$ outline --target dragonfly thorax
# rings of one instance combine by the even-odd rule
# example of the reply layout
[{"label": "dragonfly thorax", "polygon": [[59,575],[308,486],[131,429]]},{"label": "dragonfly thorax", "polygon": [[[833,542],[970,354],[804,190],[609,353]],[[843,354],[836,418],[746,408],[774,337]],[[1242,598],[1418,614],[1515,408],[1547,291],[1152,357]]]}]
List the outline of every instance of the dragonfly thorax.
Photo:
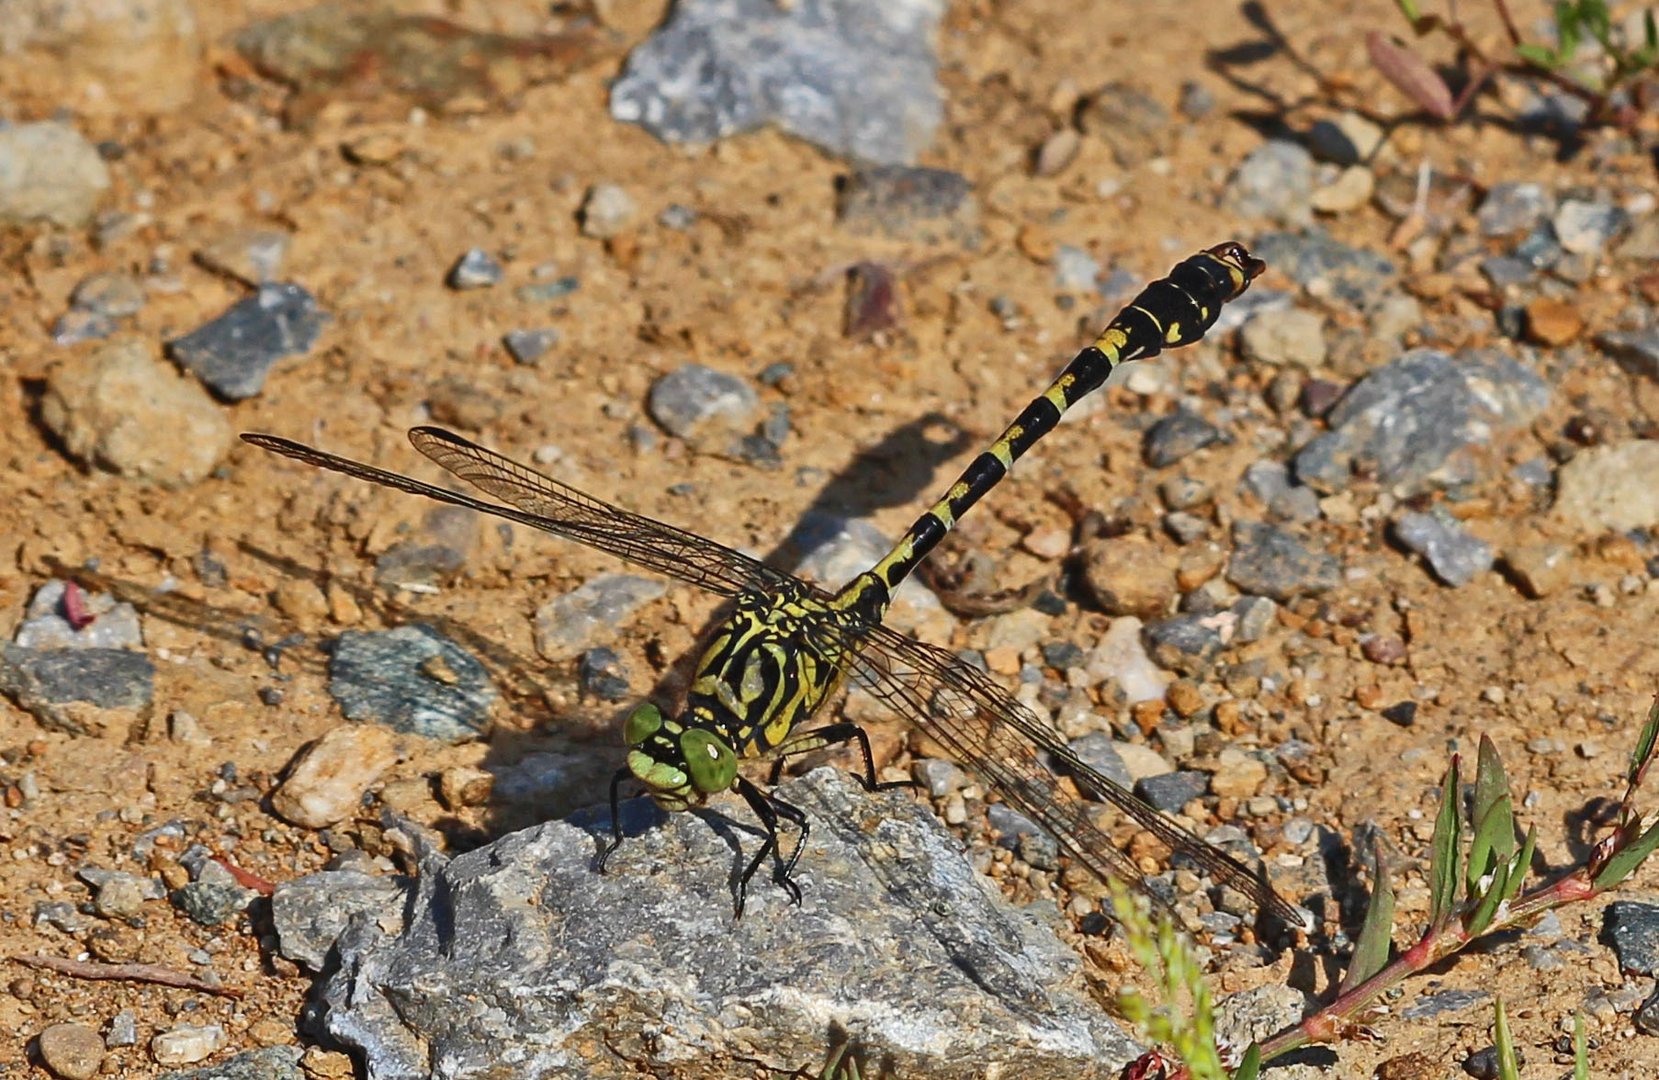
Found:
[{"label": "dragonfly thorax", "polygon": [[679,721],[664,718],[656,706],[646,702],[632,710],[623,730],[629,748],[627,763],[630,773],[645,786],[653,800],[666,811],[675,812],[699,805],[711,794],[731,788],[737,777],[737,758],[731,746],[714,733],[704,728],[686,726]]}]

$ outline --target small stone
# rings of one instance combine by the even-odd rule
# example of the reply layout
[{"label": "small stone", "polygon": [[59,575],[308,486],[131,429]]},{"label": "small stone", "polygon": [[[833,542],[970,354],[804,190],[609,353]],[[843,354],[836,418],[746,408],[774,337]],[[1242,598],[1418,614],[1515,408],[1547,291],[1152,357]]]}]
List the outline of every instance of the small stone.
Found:
[{"label": "small stone", "polygon": [[1167,534],[1180,545],[1190,545],[1208,537],[1210,533],[1210,525],[1208,520],[1198,515],[1184,512],[1173,512],[1164,516],[1162,524]]},{"label": "small stone", "polygon": [[108,594],[87,592],[80,585],[53,578],[35,591],[14,634],[14,644],[31,649],[91,648],[142,650],[143,640],[137,612],[131,603],[117,602]]},{"label": "small stone", "polygon": [[1209,503],[1212,497],[1210,488],[1203,482],[1184,475],[1166,478],[1159,486],[1159,494],[1166,507],[1173,511],[1182,511],[1191,510]]},{"label": "small stone", "polygon": [[1209,789],[1213,794],[1223,797],[1247,798],[1256,794],[1267,779],[1267,767],[1262,761],[1238,749],[1226,748],[1219,756],[1217,768],[1210,777]]},{"label": "small stone", "polygon": [[44,425],[58,437],[64,450],[76,460],[128,477],[171,487],[190,486],[206,478],[235,441],[230,425],[205,392],[152,358],[146,346],[137,340],[120,340],[72,358],[50,371],[38,411]]},{"label": "small stone", "polygon": [[539,363],[549,349],[558,344],[561,334],[555,327],[547,327],[540,330],[509,330],[501,337],[501,341],[516,362],[531,365]]},{"label": "small stone", "polygon": [[1229,609],[1238,620],[1234,639],[1242,644],[1261,640],[1277,621],[1279,605],[1271,599],[1261,596],[1248,596],[1238,599]]},{"label": "small stone", "polygon": [[278,279],[291,242],[288,232],[272,229],[248,228],[239,229],[212,241],[195,253],[196,261],[206,268],[233,278],[255,288]]},{"label": "small stone", "polygon": [[1143,456],[1149,466],[1156,468],[1167,467],[1208,446],[1227,441],[1223,432],[1196,414],[1183,409],[1177,411],[1161,419],[1148,430],[1143,449]]},{"label": "small stone", "polygon": [[554,598],[536,611],[533,624],[536,649],[548,661],[559,662],[575,658],[588,650],[612,641],[634,613],[666,592],[666,586],[661,580],[623,573],[610,573],[597,576],[573,591]]},{"label": "small stone", "polygon": [[1033,173],[1040,177],[1051,177],[1059,175],[1074,161],[1081,147],[1081,136],[1074,128],[1066,127],[1054,132],[1042,142],[1034,156]]},{"label": "small stone", "polygon": [[967,775],[954,763],[938,759],[919,759],[912,764],[912,775],[915,781],[926,790],[931,798],[941,799],[966,787],[969,782]]},{"label": "small stone", "polygon": [[1333,215],[1349,213],[1368,205],[1374,193],[1376,181],[1373,172],[1365,166],[1355,165],[1343,169],[1334,180],[1315,189],[1309,197],[1309,206],[1318,213]]},{"label": "small stone", "polygon": [[1155,543],[1133,533],[1122,536],[1091,539],[1084,544],[1081,555],[1084,584],[1096,602],[1109,615],[1131,615],[1148,618],[1166,615],[1175,601],[1176,591],[1167,561]]},{"label": "small stone", "polygon": [[1093,686],[1110,680],[1115,683],[1130,704],[1142,701],[1161,701],[1170,678],[1149,658],[1142,640],[1143,623],[1133,616],[1114,619],[1088,656],[1085,665],[1085,675]]},{"label": "small stone", "polygon": [[1550,216],[1551,198],[1543,185],[1533,182],[1502,182],[1494,185],[1488,192],[1477,213],[1477,218],[1482,235],[1489,237],[1502,237],[1518,235],[1533,230]]},{"label": "small stone", "polygon": [[50,1073],[64,1080],[87,1080],[97,1074],[106,1048],[103,1040],[93,1028],[75,1023],[55,1023],[43,1029],[37,1037],[36,1046],[42,1063]]},{"label": "small stone", "polygon": [[[1068,742],[1069,749],[1085,764],[1099,774],[1126,789],[1132,788],[1136,778],[1129,769],[1119,751],[1119,744],[1109,736],[1101,732],[1092,732]],[[1160,771],[1168,771],[1166,767]]]},{"label": "small stone", "polygon": [[1659,440],[1636,440],[1583,450],[1559,470],[1553,515],[1581,533],[1590,534],[1659,526],[1659,485],[1652,482],[1659,471]]},{"label": "small stone", "polygon": [[738,377],[693,363],[683,366],[657,380],[649,391],[648,408],[652,416],[669,434],[689,440],[708,427],[734,431],[751,426],[759,401],[749,384]]},{"label": "small stone", "polygon": [[1615,204],[1568,199],[1561,202],[1552,219],[1552,226],[1563,250],[1574,255],[1596,256],[1627,227],[1629,215]]},{"label": "small stone", "polygon": [[1408,728],[1414,726],[1418,708],[1416,703],[1412,701],[1405,701],[1383,708],[1380,712],[1384,719],[1403,728]]},{"label": "small stone", "polygon": [[1147,624],[1145,634],[1153,660],[1162,667],[1185,674],[1194,674],[1205,669],[1226,644],[1232,620],[1228,617],[1209,614],[1183,614]]},{"label": "small stone", "polygon": [[1125,786],[1130,786],[1148,777],[1161,776],[1175,771],[1168,758],[1179,758],[1191,752],[1191,738],[1187,739],[1183,749],[1179,733],[1190,732],[1191,728],[1165,724],[1158,732],[1167,754],[1161,754],[1143,743],[1113,742],[1113,749],[1130,779]]},{"label": "small stone", "polygon": [[1228,563],[1226,580],[1244,592],[1284,602],[1301,595],[1316,595],[1336,587],[1342,580],[1342,565],[1335,557],[1310,549],[1291,533],[1272,525],[1239,521],[1234,528],[1235,549]]},{"label": "small stone", "polygon": [[1545,542],[1522,544],[1504,553],[1504,562],[1509,573],[1524,595],[1532,599],[1539,599],[1557,592],[1573,583],[1574,571],[1576,565],[1572,549],[1564,545]]},{"label": "small stone", "polygon": [[1099,263],[1085,251],[1072,245],[1060,244],[1053,257],[1055,287],[1062,291],[1091,293],[1096,289],[1100,268]]},{"label": "small stone", "polygon": [[850,340],[873,341],[894,330],[901,324],[903,317],[898,277],[890,267],[880,263],[866,260],[855,264],[848,273],[848,285],[843,314],[843,333]]},{"label": "small stone", "polygon": [[1325,364],[1328,350],[1324,335],[1324,319],[1315,312],[1293,307],[1266,308],[1244,323],[1240,331],[1240,348],[1245,357],[1253,361],[1277,366],[1288,364],[1311,369]]},{"label": "small stone", "polygon": [[105,1047],[112,1049],[136,1045],[138,1040],[136,1015],[130,1010],[124,1009],[109,1020],[104,1037]]},{"label": "small stone", "polygon": [[590,694],[602,701],[619,702],[627,699],[631,692],[628,669],[621,656],[612,649],[605,647],[597,647],[588,650],[581,655],[578,664],[578,674],[579,684],[584,694]]},{"label": "small stone", "polygon": [[117,329],[116,323],[109,317],[84,310],[72,309],[55,320],[51,332],[52,341],[59,346],[70,346],[84,342],[104,339],[113,335]]},{"label": "small stone", "polygon": [[1584,330],[1584,321],[1579,306],[1549,297],[1537,297],[1526,305],[1526,328],[1529,339],[1536,343],[1550,347],[1558,347],[1576,340]]},{"label": "small stone", "polygon": [[1659,383],[1659,330],[1628,332],[1611,332],[1598,336],[1597,343],[1615,359],[1625,371]]},{"label": "small stone", "polygon": [[631,195],[619,185],[608,183],[593,185],[587,193],[580,211],[581,229],[583,235],[600,239],[609,239],[617,236],[631,223],[637,212],[637,206]]},{"label": "small stone", "polygon": [[394,738],[388,730],[375,724],[361,723],[337,726],[301,750],[289,768],[287,777],[271,796],[271,810],[292,824],[310,828],[324,828],[344,820],[358,808],[364,794],[398,759]]},{"label": "small stone", "polygon": [[80,876],[94,886],[94,908],[102,917],[129,921],[137,918],[146,902],[163,898],[165,894],[163,887],[154,879],[124,872],[88,868],[81,871]]},{"label": "small stone", "polygon": [[29,649],[9,644],[0,644],[0,659],[22,671],[33,683],[33,694],[44,702],[55,704],[86,702],[103,709],[136,709],[146,707],[153,699],[155,667],[144,653],[118,648],[87,648]]},{"label": "small stone", "polygon": [[1190,718],[1202,710],[1206,704],[1204,696],[1198,685],[1190,679],[1181,679],[1170,685],[1166,698],[1167,704],[1181,717]]},{"label": "small stone", "polygon": [[1450,990],[1437,993],[1425,994],[1400,1011],[1401,1016],[1410,1020],[1427,1020],[1452,1012],[1461,1011],[1490,1000],[1490,995],[1487,991]]},{"label": "small stone", "polygon": [[438,778],[438,797],[447,809],[453,810],[482,805],[489,801],[495,782],[494,775],[485,770],[470,766],[455,766],[441,771]]},{"label": "small stone", "polygon": [[1309,148],[1318,159],[1342,166],[1352,166],[1371,160],[1381,147],[1386,134],[1382,127],[1349,109],[1333,120],[1322,119],[1315,122],[1308,131],[1307,140]]},{"label": "small stone", "polygon": [[307,353],[314,347],[329,316],[306,289],[292,283],[266,283],[250,296],[233,305],[218,317],[168,344],[170,355],[219,397],[230,402],[258,395],[271,368],[281,359]]},{"label": "small stone", "polygon": [[[329,691],[348,719],[384,724],[395,731],[457,743],[480,737],[489,730],[489,710],[497,695],[485,666],[454,642],[429,626],[414,624],[383,632],[345,631],[338,639],[329,665]],[[424,670],[430,659],[441,656],[447,676],[441,680]]]},{"label": "small stone", "polygon": [[207,881],[188,882],[173,893],[173,903],[193,921],[202,926],[219,926],[232,921],[258,897],[257,893],[233,882]]},{"label": "small stone", "polygon": [[1395,522],[1393,531],[1396,538],[1409,549],[1426,559],[1436,576],[1444,583],[1453,587],[1461,587],[1492,567],[1495,557],[1491,546],[1468,534],[1456,520],[1442,514],[1413,512],[1404,515]]},{"label": "small stone", "polygon": [[516,300],[527,304],[555,304],[572,294],[580,288],[580,279],[572,274],[546,281],[539,281],[527,283],[516,288],[513,293]]},{"label": "small stone", "polygon": [[1127,169],[1141,165],[1149,159],[1163,156],[1172,127],[1172,119],[1166,107],[1137,86],[1126,82],[1113,82],[1089,95],[1077,109],[1077,122],[1084,135],[1106,142],[1119,166]]},{"label": "small stone", "polygon": [[1375,634],[1364,637],[1361,642],[1361,651],[1367,660],[1373,663],[1389,665],[1396,665],[1403,663],[1407,655],[1405,643],[1395,634]]},{"label": "small stone", "polygon": [[1659,974],[1659,906],[1632,900],[1618,900],[1608,905],[1604,915],[1605,935],[1611,944],[1619,963],[1620,970],[1630,974],[1648,976]]},{"label": "small stone", "polygon": [[1313,157],[1300,144],[1284,140],[1271,140],[1254,149],[1240,165],[1224,189],[1223,206],[1228,213],[1246,217],[1265,217],[1291,225],[1304,224],[1312,218],[1309,200],[1313,184]]},{"label": "small stone", "polygon": [[150,1045],[151,1055],[159,1065],[186,1065],[202,1061],[225,1046],[228,1040],[223,1027],[216,1025],[182,1025],[166,1032],[159,1033],[152,1038]]},{"label": "small stone", "polygon": [[302,1054],[301,1063],[304,1075],[315,1080],[351,1080],[356,1074],[354,1063],[350,1055],[339,1050],[328,1050],[318,1046],[307,1046]]},{"label": "small stone", "polygon": [[102,272],[92,274],[78,282],[70,296],[71,307],[111,319],[124,318],[135,314],[143,308],[147,298],[141,283],[130,274],[119,272]]},{"label": "small stone", "polygon": [[1209,779],[1204,773],[1186,770],[1142,778],[1135,784],[1135,794],[1155,809],[1168,814],[1178,813],[1190,802],[1204,795],[1209,786]]},{"label": "small stone", "polygon": [[1206,87],[1195,81],[1188,81],[1182,85],[1177,108],[1182,115],[1193,120],[1201,119],[1214,110],[1216,103],[1214,96]]},{"label": "small stone", "polygon": [[67,229],[80,228],[88,222],[111,184],[110,170],[95,147],[72,127],[54,122],[10,124],[0,128],[0,224],[14,225],[45,222]]},{"label": "small stone", "polygon": [[446,275],[446,285],[457,290],[464,290],[491,287],[503,280],[506,271],[494,256],[483,249],[475,247],[468,250],[456,260]]},{"label": "small stone", "polygon": [[886,235],[893,238],[930,243],[952,242],[965,245],[977,242],[979,231],[979,213],[970,182],[963,175],[945,170],[902,166],[877,166],[858,170],[838,189],[837,214],[840,223],[854,233]]}]

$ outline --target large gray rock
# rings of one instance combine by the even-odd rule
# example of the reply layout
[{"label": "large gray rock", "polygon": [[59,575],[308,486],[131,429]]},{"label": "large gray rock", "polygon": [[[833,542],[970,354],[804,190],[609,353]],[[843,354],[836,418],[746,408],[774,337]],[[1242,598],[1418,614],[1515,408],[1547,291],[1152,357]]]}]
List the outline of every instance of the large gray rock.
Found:
[{"label": "large gray rock", "polygon": [[[843,1030],[896,1075],[963,1078],[1000,1074],[1030,1080],[1112,1076],[1137,1050],[1086,995],[1077,959],[1039,919],[1014,909],[968,863],[937,819],[905,792],[869,795],[837,770],[820,769],[778,791],[807,814],[813,829],[797,870],[805,902],[797,910],[763,870],[751,885],[745,917],[732,920],[733,881],[758,842],[740,800],[721,799],[716,813],[663,816],[642,799],[624,806],[625,841],[603,875],[592,864],[609,831],[608,815],[598,813],[524,830],[452,859],[421,849],[421,875],[401,901],[360,907],[333,945],[340,964],[320,992],[321,1020],[333,1037],[361,1053],[371,1080],[423,1077],[630,1077],[668,1074],[684,1080],[796,1069],[822,1060],[834,1029]],[[326,956],[330,945],[315,938],[316,919],[299,920],[309,937],[293,944],[279,916],[283,951]],[[310,905],[326,904],[314,877],[305,880]],[[285,884],[273,899],[273,911],[286,908]],[[342,884],[361,899],[361,880]]]}]

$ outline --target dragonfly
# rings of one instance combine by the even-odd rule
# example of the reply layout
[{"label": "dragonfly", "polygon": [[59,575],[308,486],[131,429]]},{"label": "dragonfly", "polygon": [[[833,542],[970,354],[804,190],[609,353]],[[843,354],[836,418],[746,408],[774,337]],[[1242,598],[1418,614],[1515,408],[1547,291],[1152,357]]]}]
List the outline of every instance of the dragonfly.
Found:
[{"label": "dragonfly", "polygon": [[[1238,297],[1266,267],[1237,241],[1201,250],[1149,285],[1030,403],[879,561],[833,593],[687,530],[612,505],[439,427],[418,426],[407,434],[416,451],[500,503],[488,501],[270,434],[243,433],[243,441],[304,463],[503,519],[592,547],[728,599],[731,611],[707,639],[679,709],[667,712],[647,700],[625,718],[626,763],[610,781],[613,833],[597,862],[600,871],[623,839],[618,791],[633,780],[666,812],[686,811],[729,789],[741,796],[763,828],[764,839],[738,879],[734,908],[741,918],[750,881],[769,857],[774,861],[773,879],[797,905],[802,899],[794,874],[812,831],[806,813],[741,774],[742,761],[774,759],[773,782],[785,758],[837,745],[854,744],[862,757],[861,785],[872,791],[902,784],[878,783],[868,735],[855,723],[819,717],[850,679],[945,749],[1007,803],[1050,833],[1062,851],[1097,877],[1146,892],[1139,868],[1095,821],[1096,805],[1069,790],[1043,758],[1057,765],[1087,797],[1110,804],[1160,841],[1288,927],[1305,927],[1307,916],[1252,869],[1177,823],[1077,757],[1056,729],[981,670],[942,647],[904,635],[882,623],[896,590],[956,524],[1077,401],[1102,386],[1115,367],[1199,340],[1213,326],[1224,304]],[[797,829],[796,843],[785,858],[778,838],[784,821]]]}]

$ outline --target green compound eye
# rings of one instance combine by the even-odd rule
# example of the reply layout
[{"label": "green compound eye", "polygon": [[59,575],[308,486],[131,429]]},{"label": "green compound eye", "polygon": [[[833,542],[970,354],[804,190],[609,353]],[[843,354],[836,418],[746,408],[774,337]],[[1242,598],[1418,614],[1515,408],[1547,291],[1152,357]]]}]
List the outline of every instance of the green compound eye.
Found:
[{"label": "green compound eye", "polygon": [[663,719],[660,711],[654,704],[644,703],[635,708],[628,716],[624,729],[625,744],[630,747],[638,747],[662,727]]},{"label": "green compound eye", "polygon": [[690,729],[681,737],[681,748],[685,761],[685,766],[694,787],[700,792],[707,794],[729,789],[736,779],[737,759],[733,749],[716,736],[704,730]]}]

